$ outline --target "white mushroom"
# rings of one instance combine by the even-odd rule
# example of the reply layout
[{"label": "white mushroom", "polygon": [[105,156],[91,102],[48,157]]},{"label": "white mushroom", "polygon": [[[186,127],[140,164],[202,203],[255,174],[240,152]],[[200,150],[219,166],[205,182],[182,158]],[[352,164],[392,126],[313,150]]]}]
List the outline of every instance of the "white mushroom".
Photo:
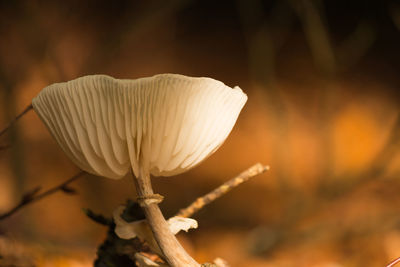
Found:
[{"label": "white mushroom", "polygon": [[221,82],[208,78],[194,78],[173,74],[162,74],[147,78],[132,80],[120,80],[104,75],[87,76],[63,83],[57,83],[44,88],[32,102],[34,108],[67,155],[81,168],[89,173],[111,178],[120,178],[126,175],[132,166],[135,176],[139,176],[139,167],[147,169],[153,176],[169,176],[181,173],[193,167],[215,151],[223,142],[231,130],[241,109],[248,98],[238,87],[232,89]]},{"label": "white mushroom", "polygon": [[196,262],[187,255],[170,232],[157,204],[160,200],[153,193],[150,180],[150,174],[157,176],[172,176],[183,172],[195,166],[214,152],[224,141],[232,129],[241,110],[247,100],[246,96],[239,87],[231,88],[216,80],[209,78],[195,78],[174,74],[162,74],[151,77],[132,80],[121,80],[103,75],[86,76],[64,83],[57,83],[44,88],[32,102],[33,107],[61,147],[71,160],[83,170],[96,175],[117,179],[123,177],[132,170],[136,178],[135,182],[139,198],[156,239],[169,264],[173,266],[199,266]]}]

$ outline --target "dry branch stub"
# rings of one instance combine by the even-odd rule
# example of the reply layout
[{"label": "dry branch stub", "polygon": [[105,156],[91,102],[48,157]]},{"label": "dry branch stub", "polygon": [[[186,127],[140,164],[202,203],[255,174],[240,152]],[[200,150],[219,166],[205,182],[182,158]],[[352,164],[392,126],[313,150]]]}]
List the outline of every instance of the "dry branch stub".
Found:
[{"label": "dry branch stub", "polygon": [[224,183],[212,191],[203,196],[198,198],[186,208],[180,210],[176,215],[182,217],[191,217],[195,213],[206,205],[210,204],[210,203],[227,193],[234,188],[247,181],[253,177],[265,172],[265,171],[269,170],[269,166],[263,165],[261,163],[257,163],[248,169],[244,171],[235,177]]}]

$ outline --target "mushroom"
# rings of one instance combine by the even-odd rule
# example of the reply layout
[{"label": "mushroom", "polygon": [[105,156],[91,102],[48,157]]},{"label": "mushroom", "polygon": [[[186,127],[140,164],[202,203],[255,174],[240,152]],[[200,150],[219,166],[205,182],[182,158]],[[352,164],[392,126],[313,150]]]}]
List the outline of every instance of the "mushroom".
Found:
[{"label": "mushroom", "polygon": [[85,76],[68,82],[53,84],[43,89],[32,101],[33,108],[66,154],[77,166],[89,173],[115,179],[122,178],[132,171],[134,178],[138,200],[144,211],[155,238],[168,263],[172,266],[200,266],[184,250],[171,232],[158,206],[163,197],[153,193],[150,176],[170,176],[185,172],[198,164],[213,153],[225,140],[233,127],[242,108],[248,99],[239,87],[230,88],[221,82],[210,78],[194,78],[176,74],[161,74],[150,77],[133,80],[117,79],[104,75]]}]

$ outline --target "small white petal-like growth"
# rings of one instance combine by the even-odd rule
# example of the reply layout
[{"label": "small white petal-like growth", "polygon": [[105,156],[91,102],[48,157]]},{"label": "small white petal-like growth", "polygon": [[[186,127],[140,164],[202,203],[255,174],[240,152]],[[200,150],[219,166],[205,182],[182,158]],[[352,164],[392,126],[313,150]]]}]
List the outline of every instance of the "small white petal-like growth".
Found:
[{"label": "small white petal-like growth", "polygon": [[[139,220],[131,222],[126,222],[121,216],[126,206],[119,206],[113,213],[113,219],[115,223],[115,232],[117,236],[123,239],[129,239],[137,237],[147,242],[151,249],[161,255],[162,254],[158,246],[147,220]],[[197,221],[191,218],[187,218],[175,216],[168,219],[167,222],[171,233],[175,235],[182,231],[188,232],[188,230],[192,229],[196,229],[198,225]]]},{"label": "small white petal-like growth", "polygon": [[210,155],[223,143],[233,127],[247,97],[239,87],[231,88],[216,80],[209,78],[195,78],[174,74],[161,74],[152,77],[129,80],[122,80],[103,75],[86,76],[68,82],[53,84],[45,88],[32,101],[33,107],[64,151],[77,166],[90,173],[111,178],[122,178],[132,168],[137,177],[140,168],[156,176],[169,176],[181,173],[193,167]]}]

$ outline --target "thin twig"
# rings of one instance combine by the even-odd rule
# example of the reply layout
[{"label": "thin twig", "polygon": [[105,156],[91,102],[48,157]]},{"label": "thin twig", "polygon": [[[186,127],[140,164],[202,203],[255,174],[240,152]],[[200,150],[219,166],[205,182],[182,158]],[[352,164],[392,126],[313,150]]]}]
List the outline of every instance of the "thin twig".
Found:
[{"label": "thin twig", "polygon": [[32,192],[25,193],[21,200],[16,206],[12,208],[8,211],[0,215],[0,221],[7,218],[25,206],[31,204],[59,191],[63,191],[67,193],[71,193],[73,192],[70,188],[66,187],[71,183],[79,178],[85,174],[84,170],[80,172],[76,174],[62,183],[42,193],[38,194],[39,190],[40,192],[40,187],[38,187],[31,191]]},{"label": "thin twig", "polygon": [[14,123],[28,112],[32,109],[33,109],[33,107],[31,103],[30,105],[25,108],[22,112],[15,117],[13,119],[7,126],[0,131],[0,137],[8,131]]},{"label": "thin twig", "polygon": [[400,262],[400,257],[398,258],[393,261],[388,265],[385,267],[391,267],[395,265]]},{"label": "thin twig", "polygon": [[196,199],[192,204],[185,208],[180,210],[176,215],[182,217],[189,217],[191,216],[206,205],[212,202],[218,198],[222,196],[234,188],[246,181],[247,181],[253,177],[258,175],[268,170],[269,170],[269,166],[267,166],[257,163],[248,169],[244,171],[237,176],[224,183],[217,188],[205,195]]}]

